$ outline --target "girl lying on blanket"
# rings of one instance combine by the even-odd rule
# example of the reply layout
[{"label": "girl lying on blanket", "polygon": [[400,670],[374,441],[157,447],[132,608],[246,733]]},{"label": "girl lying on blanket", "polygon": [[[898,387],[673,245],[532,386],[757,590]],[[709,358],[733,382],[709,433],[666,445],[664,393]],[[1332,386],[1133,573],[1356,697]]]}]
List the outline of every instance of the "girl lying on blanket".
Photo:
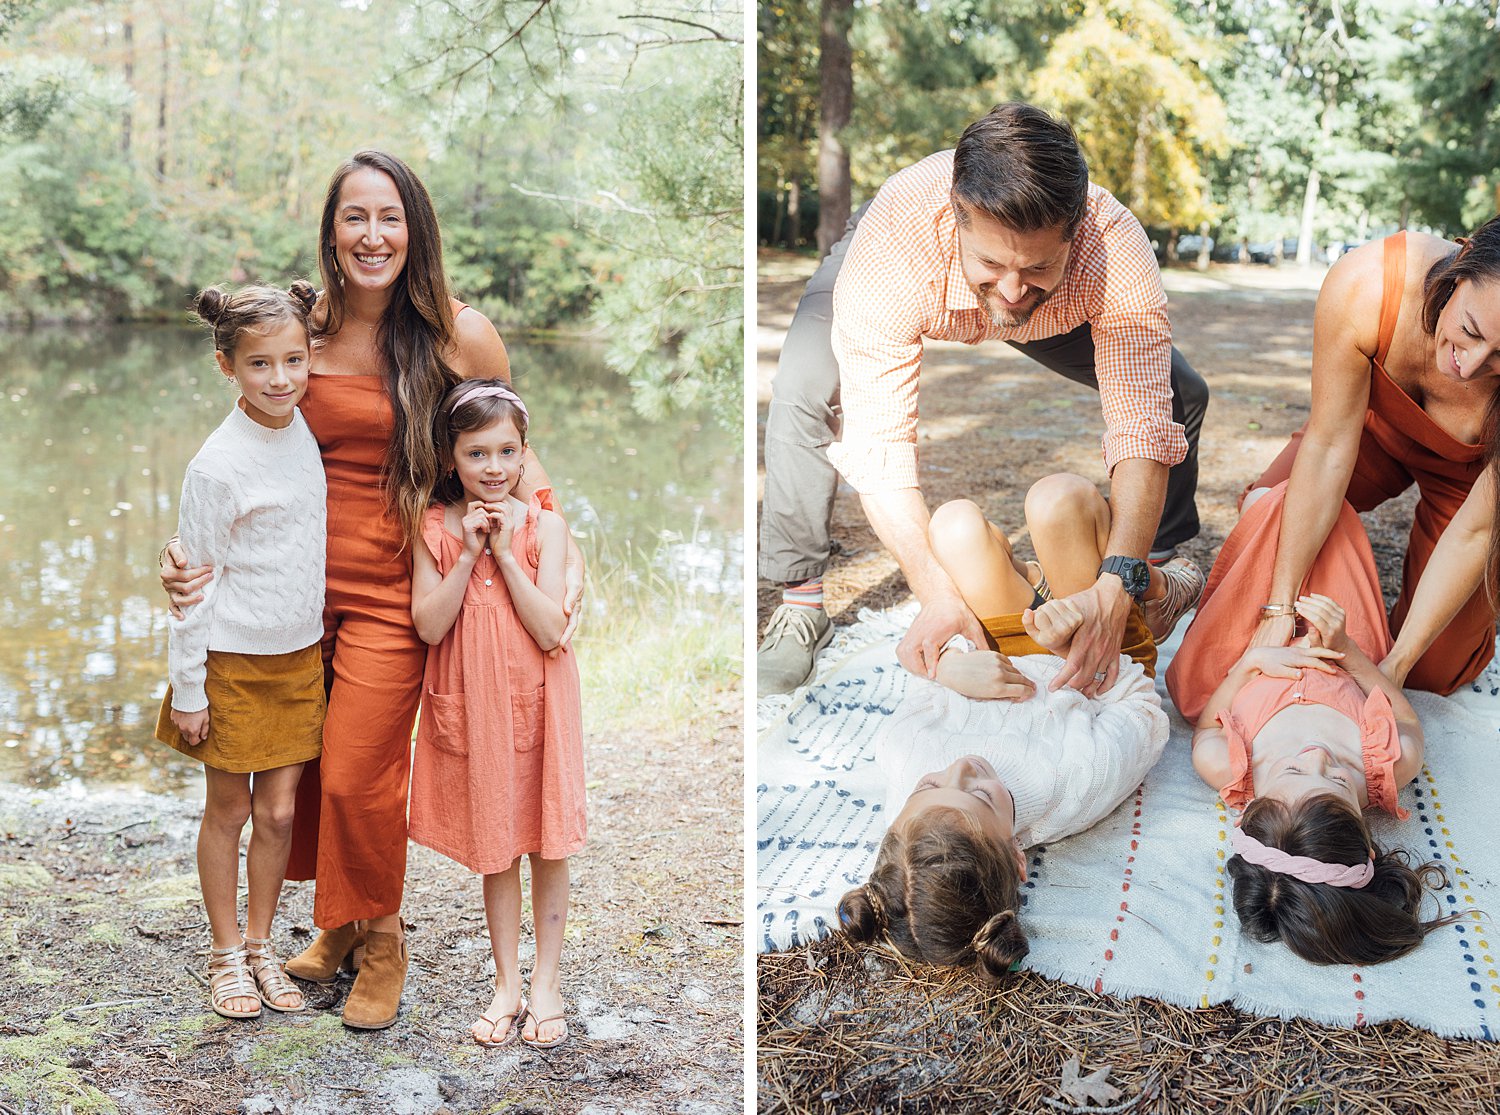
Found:
[{"label": "girl lying on blanket", "polygon": [[1233,905],[1247,933],[1259,941],[1283,940],[1295,954],[1315,963],[1377,963],[1414,950],[1426,933],[1458,916],[1425,921],[1419,917],[1424,885],[1446,886],[1444,869],[1430,862],[1413,869],[1405,850],[1381,850],[1371,835],[1363,811],[1374,807],[1405,820],[1397,792],[1415,777],[1423,762],[1423,730],[1402,691],[1375,666],[1393,646],[1369,540],[1354,510],[1346,503],[1304,582],[1305,593],[1292,607],[1308,628],[1290,647],[1248,646],[1264,612],[1278,615],[1282,606],[1266,604],[1281,524],[1286,483],[1248,493],[1245,513],[1221,549],[1196,615],[1166,675],[1167,688],[1182,714],[1197,725],[1193,741],[1193,767],[1232,809],[1243,811],[1232,838]]},{"label": "girl lying on blanket", "polygon": [[[875,759],[886,780],[886,810],[895,813],[868,882],[843,896],[838,911],[842,930],[860,942],[886,936],[903,955],[923,962],[968,968],[993,983],[1028,951],[1017,917],[1020,884],[1026,879],[1025,847],[1062,838],[1094,825],[1131,793],[1162,752],[1169,726],[1150,679],[1156,650],[1139,606],[1133,606],[1117,681],[1097,698],[1057,684],[1071,639],[1083,616],[1066,596],[1094,583],[1109,535],[1109,508],[1093,484],[1066,474],[1042,480],[1027,493],[1026,518],[1040,562],[1023,563],[1014,557],[1006,537],[969,500],[946,504],[933,515],[930,531],[933,552],[984,626],[994,646],[985,650],[946,649],[938,662],[936,684],[916,677],[876,742]],[[1164,574],[1152,568],[1153,590],[1160,596]]]}]

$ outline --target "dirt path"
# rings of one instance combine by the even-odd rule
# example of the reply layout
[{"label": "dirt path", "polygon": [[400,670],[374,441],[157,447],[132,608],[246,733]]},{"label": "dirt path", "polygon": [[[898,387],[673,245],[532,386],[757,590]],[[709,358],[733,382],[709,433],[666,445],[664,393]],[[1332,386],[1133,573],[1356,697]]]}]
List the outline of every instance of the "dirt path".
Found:
[{"label": "dirt path", "polygon": [[[486,1052],[466,1039],[468,1026],[489,1001],[493,975],[477,876],[428,850],[412,846],[403,914],[409,921],[411,967],[398,1023],[388,1031],[357,1034],[326,1009],[233,1023],[210,1013],[196,977],[205,967],[207,939],[193,860],[199,803],[129,790],[99,789],[85,796],[0,785],[0,1079],[0,1113],[87,1112],[176,1115],[204,1112],[315,1115],[362,1111],[407,1115],[482,1112],[733,1112],[742,1106],[741,696],[728,690],[715,695],[695,726],[668,740],[623,736],[587,738],[591,828],[588,848],[576,858],[563,974],[573,1036],[549,1052],[514,1047]],[[312,886],[289,884],[275,934],[283,956],[299,950],[310,932]],[[529,969],[529,903],[523,923],[522,969]]]}]

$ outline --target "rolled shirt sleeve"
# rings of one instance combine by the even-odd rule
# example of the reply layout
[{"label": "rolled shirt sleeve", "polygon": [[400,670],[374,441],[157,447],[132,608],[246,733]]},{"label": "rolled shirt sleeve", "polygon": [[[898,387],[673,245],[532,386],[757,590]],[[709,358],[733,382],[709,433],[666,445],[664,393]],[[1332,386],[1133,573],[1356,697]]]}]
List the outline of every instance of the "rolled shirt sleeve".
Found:
[{"label": "rolled shirt sleeve", "polygon": [[1098,282],[1084,284],[1090,294],[1088,311],[1095,347],[1095,364],[1105,428],[1102,447],[1108,470],[1127,458],[1145,458],[1170,466],[1181,462],[1188,452],[1184,429],[1172,419],[1171,332],[1159,270],[1142,226],[1122,207],[1102,231],[1103,256],[1109,267],[1099,267]]}]

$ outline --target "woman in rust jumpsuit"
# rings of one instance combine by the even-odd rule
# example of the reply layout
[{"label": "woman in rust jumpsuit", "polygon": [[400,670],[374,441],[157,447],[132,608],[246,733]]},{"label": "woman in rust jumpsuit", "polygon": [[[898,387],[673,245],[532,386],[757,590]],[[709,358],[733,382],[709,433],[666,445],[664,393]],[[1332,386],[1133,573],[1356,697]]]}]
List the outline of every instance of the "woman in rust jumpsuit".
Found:
[{"label": "woman in rust jumpsuit", "polygon": [[[319,264],[325,291],[314,314],[322,332],[302,410],[320,446],[328,481],[328,542],[324,653],[329,698],[321,762],[306,769],[300,785],[288,879],[316,878],[314,922],[324,931],[306,951],[286,963],[287,971],[305,980],[328,981],[360,945],[364,961],[342,1012],[346,1026],[381,1029],[396,1021],[407,960],[400,910],[406,862],[406,815],[412,735],[427,648],[415,633],[410,612],[410,542],[442,470],[431,431],[433,415],[447,388],[459,378],[510,376],[505,346],[489,320],[448,296],[436,216],[426,190],[404,162],[378,151],[361,151],[339,167],[331,180],[321,220]],[[196,601],[202,570],[176,568],[162,574],[175,605]],[[547,476],[533,457],[527,461],[527,493],[548,489]],[[571,613],[581,586],[581,566],[573,559],[569,573],[568,608]]]},{"label": "woman in rust jumpsuit", "polygon": [[1483,588],[1496,512],[1495,466],[1500,450],[1500,222],[1497,217],[1457,244],[1426,234],[1404,232],[1357,249],[1332,267],[1318,296],[1315,313],[1311,416],[1253,488],[1269,488],[1289,479],[1268,601],[1247,601],[1246,606],[1266,605],[1251,645],[1286,645],[1294,634],[1291,607],[1345,500],[1365,512],[1417,484],[1419,495],[1391,627],[1397,639],[1380,667],[1396,684],[1448,694],[1475,678],[1494,655],[1495,615]]}]

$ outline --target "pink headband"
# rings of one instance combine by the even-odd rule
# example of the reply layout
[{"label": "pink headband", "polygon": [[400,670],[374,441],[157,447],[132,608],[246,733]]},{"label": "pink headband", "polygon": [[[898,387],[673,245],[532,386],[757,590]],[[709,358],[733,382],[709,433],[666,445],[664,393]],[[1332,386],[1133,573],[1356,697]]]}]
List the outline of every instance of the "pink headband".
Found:
[{"label": "pink headband", "polygon": [[1231,842],[1232,849],[1248,862],[1311,883],[1324,883],[1337,887],[1364,888],[1373,878],[1373,853],[1370,861],[1355,865],[1328,863],[1308,857],[1291,855],[1281,850],[1264,844],[1236,826],[1232,831]]},{"label": "pink headband", "polygon": [[481,385],[465,392],[454,403],[455,407],[472,399],[483,397],[496,397],[504,399],[516,406],[525,420],[529,423],[529,414],[525,405],[518,395],[510,388],[499,385]]}]

